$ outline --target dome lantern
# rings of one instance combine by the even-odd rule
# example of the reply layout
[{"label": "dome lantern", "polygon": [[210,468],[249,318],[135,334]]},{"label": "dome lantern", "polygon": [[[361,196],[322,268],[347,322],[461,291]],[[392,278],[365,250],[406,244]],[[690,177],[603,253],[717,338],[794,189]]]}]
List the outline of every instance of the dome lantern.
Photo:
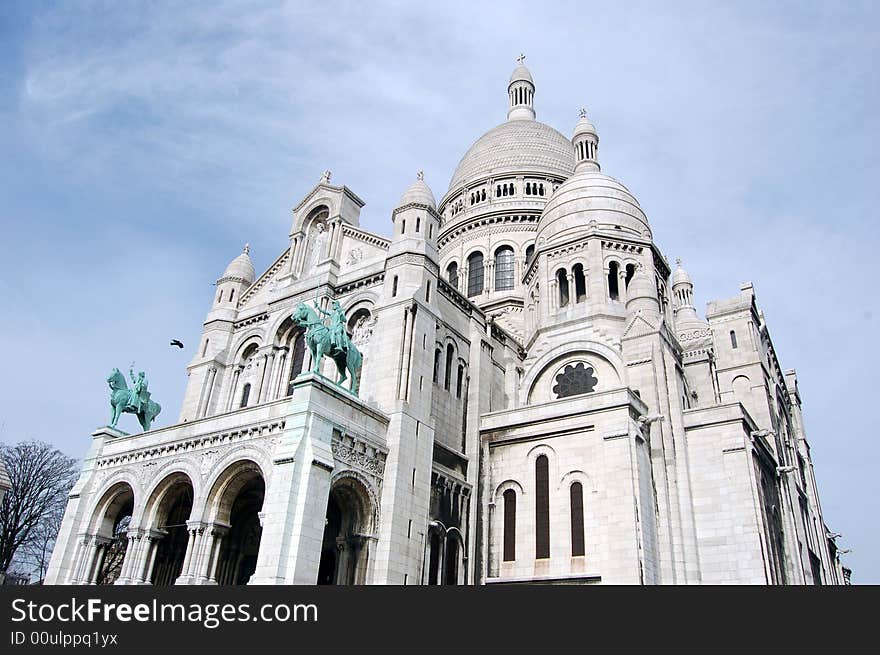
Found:
[{"label": "dome lantern", "polygon": [[575,149],[576,165],[575,172],[586,171],[591,171],[596,172],[600,171],[600,166],[598,160],[598,137],[595,126],[588,120],[586,109],[582,108],[580,111],[580,119],[576,125],[572,139],[572,143]]},{"label": "dome lantern", "polygon": [[534,120],[536,116],[533,102],[535,87],[530,71],[523,64],[525,56],[521,54],[517,60],[518,66],[512,73],[508,87],[509,103],[508,120]]}]

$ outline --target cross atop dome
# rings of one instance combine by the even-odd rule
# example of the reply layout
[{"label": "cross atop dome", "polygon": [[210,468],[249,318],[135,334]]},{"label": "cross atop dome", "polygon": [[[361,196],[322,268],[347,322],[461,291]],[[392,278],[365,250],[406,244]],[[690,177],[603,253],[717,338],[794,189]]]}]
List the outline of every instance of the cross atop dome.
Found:
[{"label": "cross atop dome", "polygon": [[579,118],[587,118],[587,111],[585,107],[581,107],[579,111]]},{"label": "cross atop dome", "polygon": [[521,53],[519,57],[516,59],[517,63],[520,67],[524,65],[525,55]]},{"label": "cross atop dome", "polygon": [[417,180],[422,181],[424,180],[424,172],[421,170],[419,170],[417,174]]}]

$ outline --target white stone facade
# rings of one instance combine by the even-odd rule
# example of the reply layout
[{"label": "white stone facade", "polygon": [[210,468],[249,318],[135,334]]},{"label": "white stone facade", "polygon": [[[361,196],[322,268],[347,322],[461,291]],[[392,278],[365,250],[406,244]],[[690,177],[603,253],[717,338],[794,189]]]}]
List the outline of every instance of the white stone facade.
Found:
[{"label": "white stone facade", "polygon": [[[532,74],[520,64],[508,83],[509,117],[468,149],[439,205],[420,174],[393,212],[390,239],[359,227],[360,200],[348,187],[331,184],[329,171],[294,209],[289,240],[276,261],[257,277],[246,248],[219,277],[177,424],[135,435],[99,428],[71,497],[47,577],[49,584],[507,584],[519,582],[657,584],[734,583],[777,584],[843,584],[833,539],[822,520],[795,374],[781,368],[750,284],[732,299],[710,303],[704,321],[693,307],[693,283],[680,265],[674,272],[654,242],[647,216],[625,186],[600,171],[597,132],[583,112],[571,139],[536,120]],[[335,299],[345,308],[351,334],[364,356],[359,398],[332,383],[331,361],[316,375],[292,313],[298,302],[327,304]]]}]

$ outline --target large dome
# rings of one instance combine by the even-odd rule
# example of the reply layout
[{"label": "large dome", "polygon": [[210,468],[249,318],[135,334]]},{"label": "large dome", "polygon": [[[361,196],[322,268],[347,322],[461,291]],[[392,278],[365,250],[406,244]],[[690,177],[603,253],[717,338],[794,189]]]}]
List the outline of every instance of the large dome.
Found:
[{"label": "large dome", "polygon": [[573,175],[556,190],[546,205],[539,222],[537,238],[540,243],[566,238],[594,222],[597,228],[619,230],[640,236],[650,236],[650,229],[647,218],[636,199],[626,187],[612,177],[599,172],[587,170]]},{"label": "large dome", "polygon": [[487,132],[472,145],[461,159],[451,179],[449,191],[457,189],[465,184],[491,176],[515,173],[547,174],[566,178],[573,174],[575,163],[574,149],[569,139],[553,128],[536,120],[509,120]]}]

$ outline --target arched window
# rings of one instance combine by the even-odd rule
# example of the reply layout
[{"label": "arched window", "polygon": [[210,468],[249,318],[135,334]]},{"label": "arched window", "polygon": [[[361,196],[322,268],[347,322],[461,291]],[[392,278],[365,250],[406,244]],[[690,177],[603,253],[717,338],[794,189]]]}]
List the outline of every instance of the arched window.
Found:
[{"label": "arched window", "polygon": [[446,350],[445,374],[444,385],[445,390],[449,390],[452,376],[452,368],[454,356],[454,348],[452,344],[448,344]]},{"label": "arched window", "polygon": [[501,187],[499,184],[496,188],[496,197],[500,197],[501,195]]},{"label": "arched window", "polygon": [[550,558],[549,495],[549,464],[547,456],[541,455],[536,459],[535,472],[535,529],[535,559]]},{"label": "arched window", "polygon": [[619,266],[618,262],[613,261],[609,264],[608,281],[609,296],[611,300],[619,300],[619,288],[618,284],[619,278],[618,271],[619,273]]},{"label": "arched window", "polygon": [[474,252],[468,258],[468,297],[473,297],[483,292],[484,286],[484,259],[481,252]]},{"label": "arched window", "polygon": [[564,307],[568,305],[570,297],[569,294],[569,289],[567,273],[564,269],[559,269],[556,274],[556,279],[558,288],[559,302],[559,307]]},{"label": "arched window", "polygon": [[305,353],[305,339],[303,333],[299,332],[294,338],[291,359],[291,365],[288,383],[288,388],[287,395],[292,394],[292,381],[302,372],[303,368]]},{"label": "arched window", "polygon": [[514,288],[514,252],[512,248],[508,246],[502,246],[495,251],[495,291],[510,290]]},{"label": "arched window", "polygon": [[527,195],[531,195],[531,183],[529,182],[527,182],[525,186],[525,194]]},{"label": "arched window", "polygon": [[433,371],[433,383],[439,383],[440,363],[442,352],[441,348],[436,348],[435,353]]},{"label": "arched window", "polygon": [[247,407],[250,393],[251,389],[251,384],[247,383],[244,387],[242,393],[240,404],[240,408]]},{"label": "arched window", "polygon": [[525,253],[525,258],[527,267],[531,262],[535,251],[535,247],[533,243],[527,247]]},{"label": "arched window", "polygon": [[458,366],[456,386],[456,397],[461,399],[464,373],[464,367],[461,363]]},{"label": "arched window", "polygon": [[398,276],[395,275],[393,279],[392,288],[392,297],[396,297],[398,289]]},{"label": "arched window", "polygon": [[729,334],[732,349],[737,349],[738,347],[736,334],[734,330],[731,330]]},{"label": "arched window", "polygon": [[448,265],[447,270],[447,278],[449,282],[454,288],[458,289],[459,284],[458,265],[456,262],[453,262]]},{"label": "arched window", "polygon": [[586,296],[586,280],[584,272],[584,268],[582,264],[579,263],[574,265],[573,270],[575,293],[575,302],[579,303],[585,300]]},{"label": "arched window", "polygon": [[628,264],[626,267],[625,284],[628,289],[630,282],[634,276],[636,268],[635,264]]},{"label": "arched window", "polygon": [[583,556],[585,552],[583,500],[583,490],[581,482],[574,482],[570,488],[571,530],[571,556]]},{"label": "arched window", "polygon": [[539,186],[539,194],[540,196],[544,196],[545,195],[544,186],[545,185],[541,184]]},{"label": "arched window", "polygon": [[481,200],[484,201],[486,200],[486,193],[485,189],[482,189],[481,192]]},{"label": "arched window", "polygon": [[503,561],[514,561],[516,558],[516,492],[512,489],[507,489],[503,495],[503,525]]}]

